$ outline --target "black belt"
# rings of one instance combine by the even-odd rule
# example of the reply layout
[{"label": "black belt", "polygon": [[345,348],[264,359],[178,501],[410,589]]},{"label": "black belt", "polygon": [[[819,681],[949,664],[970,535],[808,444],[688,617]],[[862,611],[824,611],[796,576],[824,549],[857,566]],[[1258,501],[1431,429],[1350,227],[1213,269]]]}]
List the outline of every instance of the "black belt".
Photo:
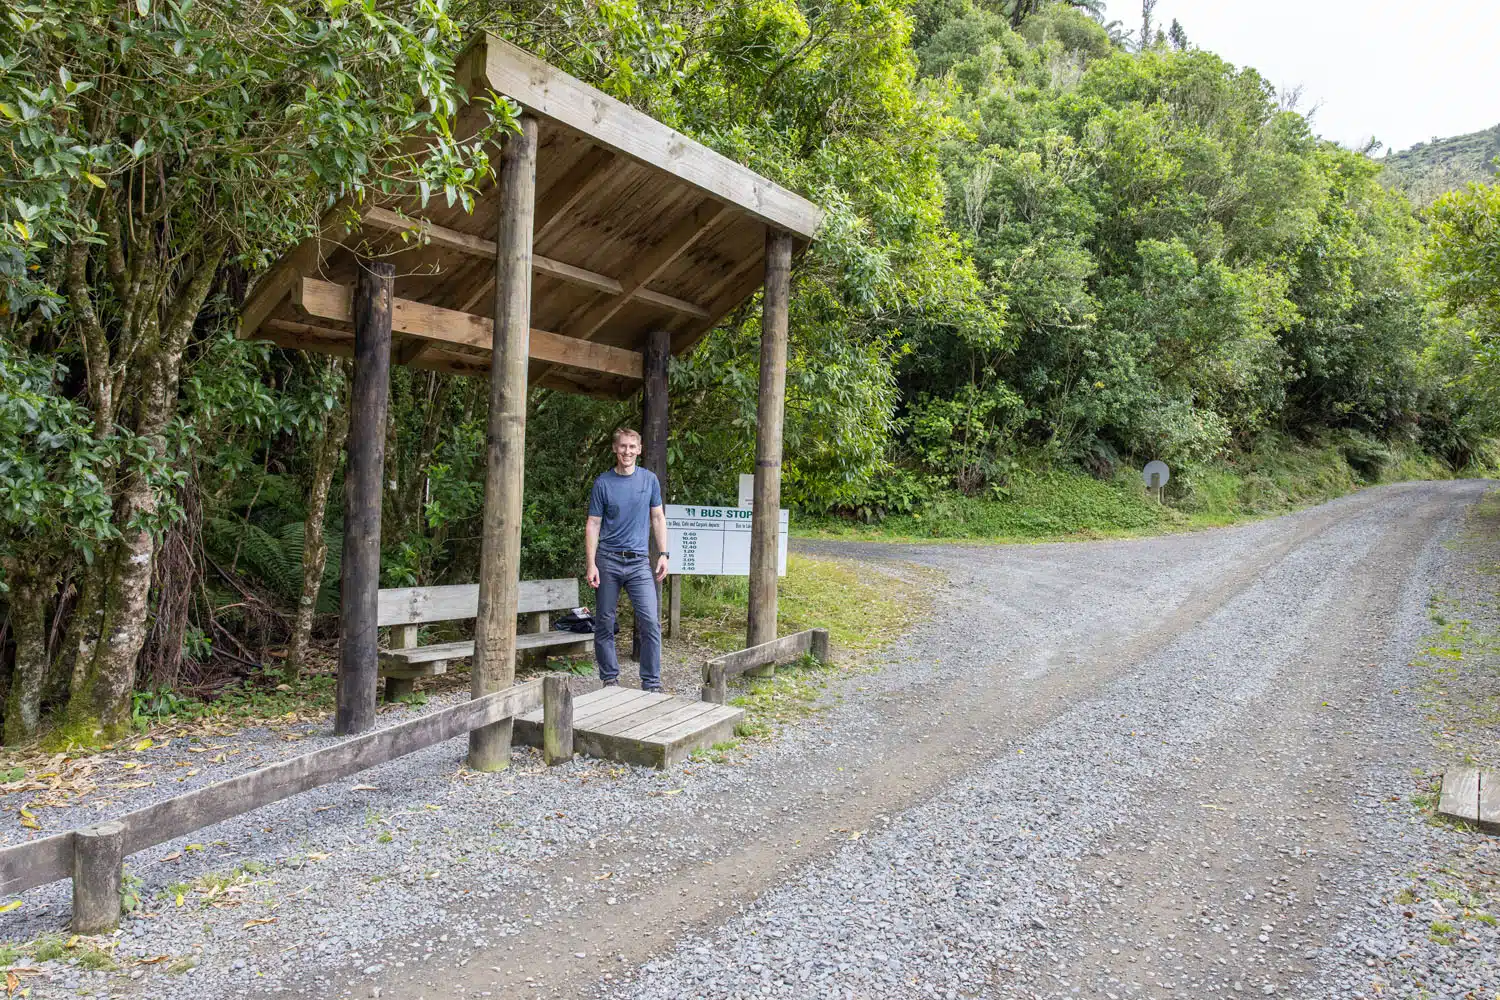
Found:
[{"label": "black belt", "polygon": [[625,559],[630,559],[645,558],[647,554],[626,550],[602,550],[605,554],[619,557]]}]

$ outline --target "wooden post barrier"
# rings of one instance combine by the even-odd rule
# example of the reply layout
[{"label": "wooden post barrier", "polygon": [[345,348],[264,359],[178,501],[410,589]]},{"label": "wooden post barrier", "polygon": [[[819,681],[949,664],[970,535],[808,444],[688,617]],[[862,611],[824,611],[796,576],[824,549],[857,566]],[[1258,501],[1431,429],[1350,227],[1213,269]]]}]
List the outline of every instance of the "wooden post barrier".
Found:
[{"label": "wooden post barrier", "polygon": [[74,927],[76,933],[101,933],[117,926],[124,858],[135,853],[474,730],[537,708],[543,701],[543,681],[533,680],[317,750],[144,806],[113,821],[0,849],[0,895],[14,894],[64,878],[73,877]]},{"label": "wooden post barrier", "polygon": [[557,673],[543,676],[543,715],[542,746],[545,763],[551,766],[570,762],[574,754],[573,725],[573,703],[569,675]]},{"label": "wooden post barrier", "polygon": [[119,821],[111,821],[73,833],[73,862],[72,866],[73,894],[71,929],[76,934],[90,935],[106,933],[116,928],[120,915],[124,848],[126,825]]},{"label": "wooden post barrier", "polygon": [[833,663],[827,629],[816,628],[781,637],[766,643],[729,653],[705,662],[702,675],[703,682],[701,700],[725,705],[728,696],[727,685],[729,677],[756,671],[768,667],[772,667],[779,661],[811,653],[824,664]]}]

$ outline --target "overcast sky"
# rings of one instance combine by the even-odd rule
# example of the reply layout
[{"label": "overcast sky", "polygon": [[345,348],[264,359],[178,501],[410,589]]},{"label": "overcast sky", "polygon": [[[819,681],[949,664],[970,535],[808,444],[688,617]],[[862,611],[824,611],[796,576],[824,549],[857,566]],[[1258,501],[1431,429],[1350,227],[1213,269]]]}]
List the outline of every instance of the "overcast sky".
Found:
[{"label": "overcast sky", "polygon": [[[1159,0],[1154,19],[1165,29],[1178,18],[1192,44],[1214,52],[1233,63],[1256,68],[1280,92],[1299,85],[1303,88],[1303,112],[1318,104],[1312,127],[1323,136],[1354,147],[1373,135],[1389,149],[1401,150],[1433,138],[1473,132],[1500,124],[1500,0],[1452,0],[1427,3],[1352,0]],[[1108,16],[1139,32],[1141,13],[1139,0],[1108,0]]]}]

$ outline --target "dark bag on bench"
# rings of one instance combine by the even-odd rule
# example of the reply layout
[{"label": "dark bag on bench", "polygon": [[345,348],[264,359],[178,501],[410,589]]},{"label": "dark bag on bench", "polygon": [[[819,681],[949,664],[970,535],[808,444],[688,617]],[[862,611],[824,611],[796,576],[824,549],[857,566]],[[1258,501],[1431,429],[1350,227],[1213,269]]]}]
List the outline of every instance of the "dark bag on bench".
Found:
[{"label": "dark bag on bench", "polygon": [[595,622],[588,608],[582,607],[573,610],[557,619],[552,624],[552,629],[557,630],[592,635],[595,631]]}]

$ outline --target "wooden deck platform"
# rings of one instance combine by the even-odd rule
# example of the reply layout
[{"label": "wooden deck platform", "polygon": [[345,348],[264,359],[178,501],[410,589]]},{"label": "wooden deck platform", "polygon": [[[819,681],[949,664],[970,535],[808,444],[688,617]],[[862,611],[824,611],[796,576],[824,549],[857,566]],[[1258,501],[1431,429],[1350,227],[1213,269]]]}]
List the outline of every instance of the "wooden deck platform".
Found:
[{"label": "wooden deck platform", "polygon": [[[672,767],[695,750],[731,738],[745,711],[740,708],[616,686],[611,686],[574,698],[574,751],[601,758],[660,768]],[[540,708],[517,717],[514,726],[514,743],[540,747],[542,735]]]}]

